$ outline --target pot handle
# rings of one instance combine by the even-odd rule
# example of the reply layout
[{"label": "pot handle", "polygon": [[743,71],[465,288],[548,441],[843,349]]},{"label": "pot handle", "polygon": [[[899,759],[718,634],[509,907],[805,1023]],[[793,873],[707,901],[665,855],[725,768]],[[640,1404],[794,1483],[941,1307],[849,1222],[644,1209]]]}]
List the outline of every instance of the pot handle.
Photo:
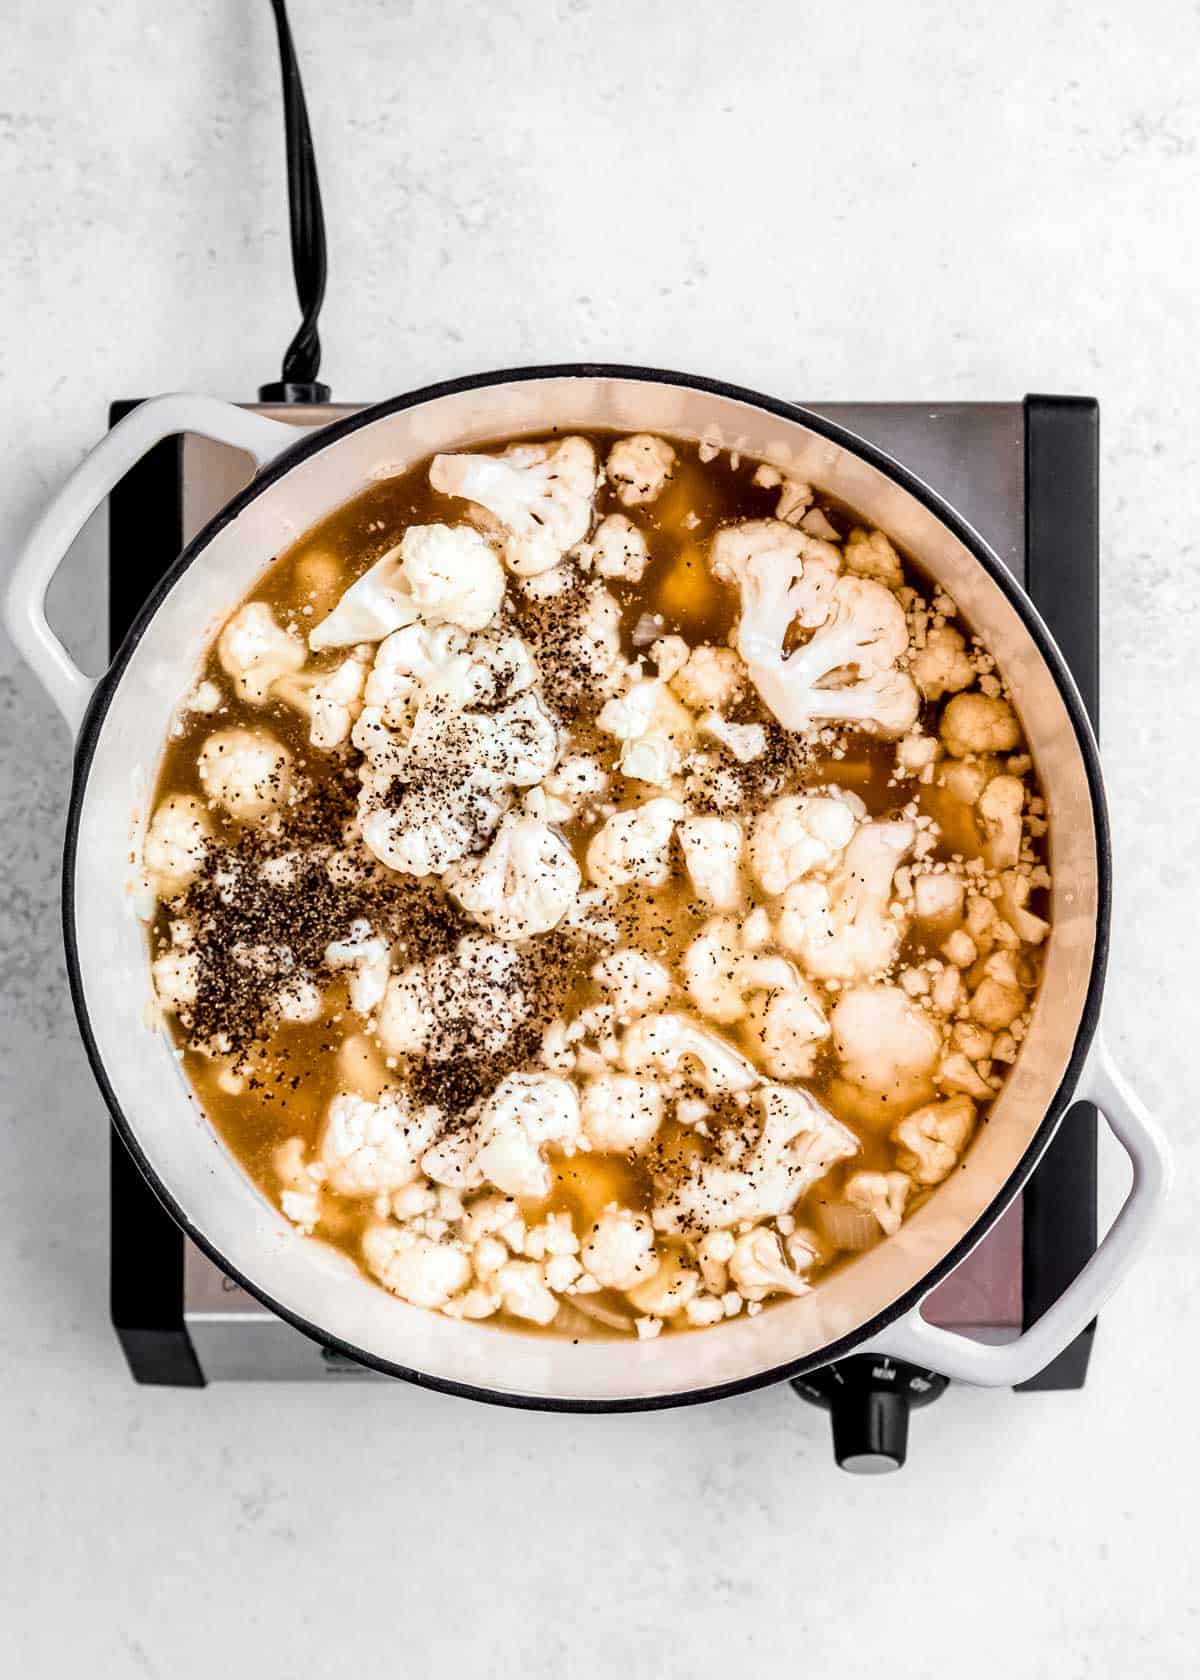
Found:
[{"label": "pot handle", "polygon": [[26,541],[11,578],[4,602],[4,620],[12,639],[62,713],[74,736],[78,733],[96,682],[78,668],[46,620],[45,597],[52,579],[82,527],[125,474],[158,443],[174,435],[193,432],[252,454],[259,468],[300,437],[296,427],[206,396],[174,394],[147,400],[118,422],[81,462],[44,511]]},{"label": "pot handle", "polygon": [[921,1315],[920,1303],[860,1350],[891,1356],[965,1382],[986,1387],[1010,1387],[1025,1382],[1042,1370],[1087,1326],[1114,1291],[1141,1248],[1168,1192],[1172,1164],[1163,1134],[1112,1061],[1102,1038],[1097,1035],[1073,1100],[1093,1102],[1129,1156],[1134,1180],[1126,1201],[1093,1256],[1055,1304],[1015,1340],[1001,1345],[983,1344],[931,1324]]}]

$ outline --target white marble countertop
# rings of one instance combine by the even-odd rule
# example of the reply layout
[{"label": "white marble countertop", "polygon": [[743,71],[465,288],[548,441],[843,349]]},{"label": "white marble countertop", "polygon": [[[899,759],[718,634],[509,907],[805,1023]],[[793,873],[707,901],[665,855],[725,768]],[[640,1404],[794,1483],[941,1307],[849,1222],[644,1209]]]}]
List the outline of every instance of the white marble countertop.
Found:
[{"label": "white marble countertop", "polygon": [[[1200,902],[1195,475],[1200,443],[1195,357],[1200,231],[1200,18],[1185,0],[965,8],[948,0],[801,9],[786,0],[650,5],[623,0],[293,1],[332,238],[325,367],[338,395],[367,399],[479,368],[585,357],[674,365],[809,399],[1016,398],[1029,389],[1093,392],[1104,406],[1104,742],[1119,883],[1108,999],[1113,1041],[1174,1132],[1182,1181],[1151,1252],[1103,1319],[1086,1390],[1028,1398],[958,1390],[916,1421],[907,1473],[860,1483],[833,1470],[823,1418],[780,1390],[675,1414],[585,1420],[490,1410],[399,1386],[134,1388],[106,1319],[106,1128],[66,998],[57,919],[58,854],[70,759],[65,731],[7,646],[0,650],[0,794],[7,851],[0,901],[0,1257],[1,1623],[5,1672],[15,1675],[418,1674],[689,1677],[785,1665],[805,1674],[1192,1675],[1200,1616],[1194,1498],[1200,1474],[1200,1258],[1191,1203],[1198,1144],[1187,1093],[1198,1029],[1191,945]],[[41,502],[102,430],[109,398],[186,387],[242,398],[275,372],[292,327],[277,70],[265,1],[19,0],[7,13],[0,93],[6,236],[0,253],[1,551],[10,556]],[[56,613],[93,663],[103,645],[100,547],[89,542],[56,593]]]}]

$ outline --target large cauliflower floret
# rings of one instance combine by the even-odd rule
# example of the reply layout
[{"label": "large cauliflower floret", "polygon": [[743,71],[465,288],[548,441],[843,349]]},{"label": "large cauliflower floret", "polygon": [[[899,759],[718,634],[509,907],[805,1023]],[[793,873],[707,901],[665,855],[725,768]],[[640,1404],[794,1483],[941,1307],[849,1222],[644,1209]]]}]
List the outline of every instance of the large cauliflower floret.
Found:
[{"label": "large cauliflower floret", "polygon": [[531,1003],[521,983],[521,956],[509,944],[482,934],[463,936],[454,951],[411,965],[390,979],[379,1013],[377,1030],[381,1046],[389,1055],[422,1054],[434,1060],[448,1060],[465,1051],[482,1056],[500,1051],[529,1016]]},{"label": "large cauliflower floret", "polygon": [[880,530],[867,531],[856,527],[848,536],[843,551],[845,570],[856,575],[873,579],[892,589],[900,589],[904,582],[903,570],[898,554],[886,535]]},{"label": "large cauliflower floret", "polygon": [[758,1139],[739,1161],[726,1158],[692,1160],[679,1180],[668,1187],[666,1197],[655,1210],[652,1221],[659,1231],[686,1234],[730,1228],[744,1221],[755,1223],[786,1214],[806,1191],[840,1161],[857,1154],[858,1140],[804,1088],[769,1084],[755,1096],[762,1122]]},{"label": "large cauliflower floret", "polygon": [[673,474],[676,459],[674,449],[664,438],[642,433],[622,439],[612,446],[606,462],[605,473],[623,505],[634,506],[652,502],[658,497]]},{"label": "large cauliflower floret", "polygon": [[430,624],[452,623],[470,631],[482,628],[493,620],[505,593],[504,573],[489,542],[471,526],[410,526],[400,543],[386,553],[344,592],[335,608],[308,636],[312,650],[380,641],[397,629],[421,619]]},{"label": "large cauliflower floret", "polygon": [[574,1151],[580,1140],[580,1107],[575,1088],[569,1080],[548,1073],[509,1074],[485,1101],[471,1129],[427,1150],[421,1164],[426,1174],[436,1182],[470,1190],[488,1182],[507,1195],[543,1199],[550,1193],[554,1176],[544,1154],[551,1143],[568,1154]]},{"label": "large cauliflower floret", "polygon": [[[756,521],[719,532],[713,543],[711,561],[715,576],[738,584],[742,600],[736,644],[758,691],[771,712],[790,730],[803,730],[820,721],[852,722],[889,737],[902,736],[918,715],[920,699],[914,683],[896,664],[908,646],[908,630],[902,606],[888,588],[870,578],[838,575],[842,558],[835,546],[775,521]],[[791,625],[814,632],[805,643],[788,653],[784,647]]]},{"label": "large cauliflower floret", "polygon": [[646,1147],[658,1133],[663,1118],[663,1098],[661,1089],[656,1082],[622,1073],[612,1073],[595,1076],[584,1086],[581,1099],[581,1118],[583,1137],[593,1150],[625,1154]]},{"label": "large cauliflower floret", "polygon": [[845,1077],[857,1085],[900,1106],[929,1092],[942,1047],[942,1036],[935,1022],[900,987],[887,985],[859,985],[844,990],[832,1012],[834,1047]]},{"label": "large cauliflower floret", "polygon": [[580,870],[568,845],[555,830],[530,816],[510,815],[504,818],[487,852],[481,858],[464,860],[446,872],[443,882],[466,911],[488,931],[505,940],[520,940],[541,934],[558,925],[575,898],[580,885]]},{"label": "large cauliflower floret", "polygon": [[613,952],[598,962],[591,971],[592,978],[609,993],[616,1020],[623,1024],[660,1007],[672,992],[672,982],[668,969],[647,954],[632,948],[623,948]]},{"label": "large cauliflower floret", "polygon": [[738,1237],[728,1263],[730,1278],[745,1300],[760,1301],[773,1294],[802,1295],[811,1287],[787,1262],[777,1233],[760,1226]]},{"label": "large cauliflower floret", "polygon": [[617,811],[608,818],[589,844],[586,856],[586,867],[590,879],[601,887],[619,887],[639,882],[652,886],[662,886],[670,876],[670,842],[677,823],[686,815],[685,807],[673,799],[661,796],[632,809]]},{"label": "large cauliflower floret", "polygon": [[514,788],[531,787],[548,775],[558,758],[559,732],[533,692],[526,690],[507,705],[489,713],[460,711],[445,697],[436,694],[422,701],[407,742],[385,727],[377,710],[365,710],[355,729],[354,741],[367,756],[359,805],[364,843],[381,861],[400,872],[416,875],[441,875],[493,832],[511,801]]},{"label": "large cauliflower floret", "polygon": [[906,1116],[894,1130],[891,1136],[898,1145],[897,1164],[920,1185],[934,1185],[943,1181],[953,1169],[974,1128],[976,1117],[975,1104],[969,1096],[961,1094],[921,1106]]},{"label": "large cauliflower floret", "polygon": [[213,830],[208,812],[203,803],[192,795],[174,794],[164,799],[155,810],[143,843],[143,863],[157,897],[165,902],[179,895],[199,874],[204,862]]},{"label": "large cauliflower floret", "polygon": [[885,1235],[892,1236],[898,1231],[903,1220],[905,1207],[912,1183],[904,1172],[863,1171],[851,1175],[844,1186],[843,1195],[846,1203],[859,1212],[869,1214],[875,1219]]},{"label": "large cauliflower floret", "polygon": [[795,882],[815,871],[827,871],[838,863],[852,839],[859,821],[866,816],[866,807],[856,794],[835,787],[821,794],[811,793],[777,799],[757,817],[751,837],[749,855],[752,871],[764,890],[773,895],[782,893]]},{"label": "large cauliflower floret", "polygon": [[821,980],[867,978],[886,972],[896,959],[906,927],[906,917],[893,913],[890,898],[895,872],[910,851],[916,835],[913,823],[906,821],[880,821],[861,824],[846,850],[840,868],[826,881],[802,879],[788,888],[782,901],[778,932],[781,944],[800,959],[809,974]]},{"label": "large cauliflower floret", "polygon": [[440,493],[465,499],[485,508],[506,528],[505,561],[511,571],[525,577],[537,575],[557,565],[567,551],[587,536],[592,520],[596,478],[595,456],[591,444],[581,437],[569,437],[556,444],[514,444],[499,457],[482,454],[438,454],[430,465],[430,484]]},{"label": "large cauliflower floret", "polygon": [[273,686],[279,679],[300,669],[306,660],[305,644],[295,633],[279,625],[271,607],[266,602],[252,601],[241,607],[225,625],[217,645],[218,659],[223,669],[232,678],[238,697],[256,706],[265,704]]},{"label": "large cauliflower floret", "polygon": [[723,712],[739,695],[745,684],[746,669],[738,653],[732,648],[717,645],[701,644],[691,649],[684,663],[669,679],[672,687],[686,705],[699,712],[712,710]]},{"label": "large cauliflower floret", "polygon": [[949,693],[956,693],[971,686],[977,674],[967,650],[964,636],[950,624],[932,627],[927,633],[925,645],[914,654],[909,670],[926,700],[936,701]]},{"label": "large cauliflower floret", "polygon": [[597,573],[604,578],[634,583],[641,581],[649,559],[645,535],[624,515],[612,514],[603,519],[589,542],[581,545],[578,550],[581,560],[592,565]]},{"label": "large cauliflower floret", "polygon": [[197,772],[205,792],[235,818],[254,825],[267,822],[286,804],[291,790],[291,754],[272,736],[263,732],[234,728],[216,732],[206,739],[198,757]]},{"label": "large cauliflower floret", "polygon": [[441,1118],[435,1108],[415,1108],[403,1092],[388,1090],[373,1102],[354,1094],[338,1094],[330,1103],[320,1140],[318,1161],[329,1189],[349,1197],[366,1197],[403,1188],[419,1176],[419,1161],[437,1134]]},{"label": "large cauliflower floret", "polygon": [[432,1239],[406,1226],[377,1221],[366,1228],[362,1240],[362,1252],[367,1268],[387,1289],[415,1306],[431,1309],[442,1307],[469,1284],[472,1273],[471,1260],[464,1250],[452,1243]]},{"label": "large cauliflower floret", "polygon": [[759,1082],[759,1076],[751,1063],[729,1042],[685,1014],[671,1012],[649,1014],[634,1022],[623,1035],[620,1047],[621,1066],[628,1072],[677,1076],[693,1080],[709,1095],[752,1090]]},{"label": "large cauliflower floret", "polygon": [[596,726],[603,732],[611,735],[621,743],[619,769],[625,777],[667,787],[678,770],[684,753],[694,734],[694,723],[691,715],[674,696],[667,684],[657,679],[644,678],[634,682],[625,693],[611,697],[597,715]]},{"label": "large cauliflower floret", "polygon": [[743,930],[730,918],[718,917],[708,922],[686,950],[682,965],[690,996],[704,1015],[722,1024],[742,1023],[743,1036],[770,1076],[777,1078],[810,1077],[818,1050],[830,1032],[820,996],[785,958],[744,948]]},{"label": "large cauliflower floret", "polygon": [[421,700],[437,696],[454,708],[496,707],[529,690],[537,681],[538,671],[527,645],[515,633],[492,630],[470,635],[455,626],[430,626],[416,623],[392,633],[380,644],[365,689],[365,702],[389,729],[403,733],[410,730]]},{"label": "large cauliflower floret", "polygon": [[698,898],[709,907],[721,911],[730,911],[738,907],[744,896],[741,866],[743,835],[741,826],[736,820],[712,816],[689,818],[679,824],[677,830],[689,876]]},{"label": "large cauliflower floret", "polygon": [[332,942],[326,947],[325,962],[330,969],[348,971],[350,1002],[356,1013],[367,1017],[375,1010],[384,997],[390,973],[390,949],[388,941],[375,933],[366,918],[357,918],[351,925],[344,939]]},{"label": "large cauliflower floret", "polygon": [[626,1291],[646,1282],[658,1271],[660,1262],[656,1251],[654,1231],[650,1221],[644,1216],[614,1204],[604,1209],[582,1246],[582,1258],[589,1275],[603,1287]]},{"label": "large cauliflower floret", "polygon": [[955,758],[1012,751],[1020,742],[1020,728],[1012,708],[1004,699],[975,692],[957,693],[946,705],[940,724],[940,736],[946,751]]}]

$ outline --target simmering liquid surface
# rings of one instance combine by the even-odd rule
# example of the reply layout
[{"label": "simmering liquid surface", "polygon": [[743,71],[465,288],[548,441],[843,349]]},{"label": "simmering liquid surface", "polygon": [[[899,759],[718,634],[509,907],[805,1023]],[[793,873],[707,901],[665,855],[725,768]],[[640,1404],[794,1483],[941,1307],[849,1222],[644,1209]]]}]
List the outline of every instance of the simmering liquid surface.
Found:
[{"label": "simmering liquid surface", "polygon": [[[604,772],[600,789],[532,804],[528,783],[504,794],[509,818],[526,809],[564,842],[594,903],[530,937],[503,940],[518,964],[497,985],[494,1014],[517,989],[525,1012],[507,1036],[466,1015],[451,1053],[394,1049],[397,1029],[381,1030],[390,1002],[355,1003],[356,963],[329,960],[329,946],[367,934],[383,943],[389,978],[455,963],[464,938],[493,936],[445,881],[388,867],[364,848],[359,737],[313,746],[312,684],[352,657],[355,643],[311,653],[303,644],[355,583],[417,527],[470,523],[503,552],[505,521],[431,487],[428,461],[370,487],[282,553],[252,593],[305,658],[266,683],[215,646],[164,754],[154,803],[192,799],[209,815],[191,869],[157,877],[160,899],[150,937],[161,1001],[193,1088],[221,1136],[268,1197],[317,1237],[362,1260],[368,1231],[411,1232],[402,1251],[473,1267],[445,1300],[376,1253],[367,1270],[416,1303],[570,1336],[690,1329],[795,1293],[880,1240],[929,1195],[963,1152],[1017,1055],[1038,983],[1047,909],[1044,802],[1022,741],[992,715],[971,750],[947,732],[946,709],[959,691],[1004,708],[1001,679],[952,606],[905,556],[902,580],[849,569],[854,514],[818,495],[803,496],[782,522],[904,608],[909,641],[888,671],[924,676],[912,723],[898,730],[829,715],[797,730],[779,722],[744,664],[734,692],[707,708],[676,672],[664,738],[668,764],[649,782],[601,716],[606,702],[660,676],[698,647],[726,649],[736,640],[748,585],[713,573],[713,537],[748,521],[774,521],[790,487],[757,463],[673,439],[669,477],[651,500],[629,502],[601,475],[591,524],[619,514],[643,534],[649,558],[640,578],[607,575],[573,544],[557,594],[510,573],[496,624],[522,641],[538,665],[538,700],[557,733],[555,760],[586,760]],[[349,1095],[370,1106],[392,1091],[477,1148],[479,1108],[509,1076],[534,1074],[586,1085],[613,1072],[645,1082],[661,1112],[652,1137],[611,1149],[550,1128],[537,1153],[550,1166],[548,1194],[513,1194],[504,1178],[413,1170],[408,1184],[371,1179],[373,1155],[354,1194],[327,1143],[332,1103]],[[887,822],[906,832],[874,921],[841,908],[845,846],[823,854],[784,887],[763,879],[788,848],[755,826],[782,800],[840,789],[854,796],[856,825]],[[682,821],[717,817],[740,830],[736,900],[706,901],[675,832],[662,848],[662,876],[598,884],[595,844],[607,821],[656,800],[675,801]],[[258,816],[232,807],[200,764],[206,741],[240,730],[283,750],[286,790]],[[764,1166],[764,1085],[814,1097],[848,1142],[809,1183],[797,1169],[796,1128]],[[751,1072],[714,1075],[686,1049],[635,1065],[631,1036],[639,1021],[667,1014],[697,1024]],[[568,638],[597,590],[616,601],[620,660],[599,690],[580,679]],[[748,1174],[751,1201],[778,1170],[799,1193],[727,1222],[715,1205],[735,1191],[711,1185],[675,1214],[661,1212],[705,1164]],[[653,1254],[627,1288],[588,1237],[617,1208],[651,1226]],[[645,954],[669,977],[670,996],[614,1010],[614,984],[596,973],[614,949]],[[782,1016],[784,1051],[766,1052],[768,1013],[785,994],[815,1007],[824,1028],[809,1041]],[[714,969],[744,991],[742,1012],[713,1002],[694,953],[716,921]],[[942,688],[927,650],[958,630],[956,687]],[[850,952],[838,974],[798,926],[804,916]],[[535,1268],[556,1299],[553,1318],[521,1308]],[[510,1204],[483,1232],[462,1224],[486,1200]],[[921,877],[958,883],[931,916]],[[465,854],[468,865],[495,841],[498,819],[484,823]],[[739,731],[740,754],[703,724],[717,714]],[[795,623],[786,646],[801,651],[825,632]],[[918,1150],[895,1133],[912,1114],[923,1116]],[[374,670],[384,638],[363,638],[360,662]],[[588,435],[601,473],[615,437]],[[575,1238],[555,1272],[551,1231]],[[911,1015],[924,1021],[936,1054],[912,1040]],[[729,1252],[756,1231],[765,1248],[755,1255]],[[411,792],[414,772],[402,769],[388,798]],[[862,1066],[863,1035],[881,1058],[877,1072]],[[826,696],[855,675],[841,667],[823,688]],[[883,951],[876,967],[860,947],[869,935]],[[496,1285],[500,1265],[531,1269]],[[803,880],[789,934],[785,908]],[[404,744],[413,714],[388,737]]]}]

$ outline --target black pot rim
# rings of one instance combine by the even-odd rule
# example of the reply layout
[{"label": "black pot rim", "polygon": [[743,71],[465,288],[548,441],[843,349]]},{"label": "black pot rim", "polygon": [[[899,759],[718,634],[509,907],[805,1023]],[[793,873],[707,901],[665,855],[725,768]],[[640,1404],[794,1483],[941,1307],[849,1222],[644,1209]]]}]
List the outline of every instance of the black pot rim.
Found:
[{"label": "black pot rim", "polygon": [[[379,1373],[451,1395],[513,1408],[571,1413],[616,1413],[657,1410],[702,1403],[750,1392],[796,1377],[849,1354],[907,1313],[960,1264],[998,1219],[1029,1177],[1067,1110],[1098,1023],[1108,952],[1111,897],[1111,844],[1098,748],[1080,696],[1060,651],[1025,593],[982,537],[941,497],[901,463],[831,420],[797,405],[719,380],[667,370],[591,362],[520,367],[443,381],[357,411],[299,438],[217,513],[181,552],[146,600],[92,695],[77,741],[64,847],[62,909],[68,981],[87,1056],[120,1137],[159,1200],[186,1235],[218,1268],[276,1315],[314,1342]],[[738,401],[802,425],[871,464],[911,494],[955,534],[1008,599],[1054,677],[1067,710],[1084,763],[1094,817],[1097,858],[1097,911],[1093,967],[1076,1038],[1061,1082],[1024,1154],[984,1211],[953,1248],[907,1292],[852,1333],[809,1354],[737,1380],[671,1394],[598,1400],[519,1394],[437,1378],[359,1349],[282,1305],[224,1258],[190,1218],[149,1162],[110,1082],[93,1032],[79,964],[74,909],[74,884],[80,815],[101,730],[130,658],[167,593],[222,529],[293,466],[379,419],[439,398],[497,385],[555,378],[611,378],[680,386]]]}]

